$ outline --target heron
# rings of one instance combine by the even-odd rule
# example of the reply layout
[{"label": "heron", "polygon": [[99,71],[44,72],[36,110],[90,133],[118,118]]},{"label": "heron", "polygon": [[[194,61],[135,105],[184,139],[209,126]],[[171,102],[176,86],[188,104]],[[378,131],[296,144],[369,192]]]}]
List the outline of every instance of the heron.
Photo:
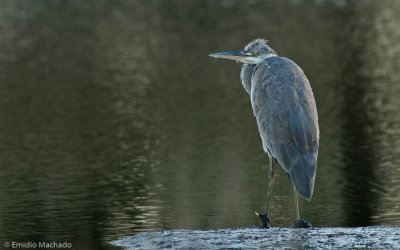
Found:
[{"label": "heron", "polygon": [[293,184],[296,213],[296,219],[291,227],[302,228],[312,227],[310,223],[304,219],[300,220],[298,196],[310,201],[313,195],[316,172],[319,143],[319,131],[318,118],[315,100],[310,84],[302,69],[294,62],[287,58],[279,56],[267,43],[266,39],[255,39],[246,46],[244,50],[215,53],[208,55],[215,58],[234,60],[243,63],[240,75],[241,84],[250,96],[251,105],[257,124],[263,147],[269,158],[269,181],[265,213],[256,213],[262,221],[261,227],[268,228],[271,220],[268,216],[274,179],[274,166],[280,165],[287,174]]}]

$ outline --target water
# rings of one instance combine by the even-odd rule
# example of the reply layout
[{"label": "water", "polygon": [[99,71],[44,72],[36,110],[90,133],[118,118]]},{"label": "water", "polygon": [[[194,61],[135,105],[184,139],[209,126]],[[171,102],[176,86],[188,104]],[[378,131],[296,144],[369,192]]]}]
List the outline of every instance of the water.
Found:
[{"label": "water", "polygon": [[342,228],[338,227],[332,228],[297,229],[287,228],[271,228],[267,230],[253,227],[245,228],[225,229],[203,230],[173,230],[138,234],[124,239],[113,241],[112,244],[124,247],[124,249],[227,249],[367,249],[398,249],[400,246],[399,241],[400,231],[400,227],[392,227],[374,226],[372,227]]},{"label": "water", "polygon": [[[253,211],[263,211],[267,189],[267,157],[263,151],[248,96],[239,82],[240,65],[207,57],[212,52],[241,49],[254,38],[263,37],[270,40],[270,46],[281,55],[290,58],[302,67],[311,83],[317,103],[321,136],[315,192],[312,202],[300,201],[300,215],[318,227],[387,225],[397,227],[400,223],[400,95],[399,55],[400,51],[400,21],[397,11],[400,7],[398,1],[184,1],[101,1],[1,1],[0,18],[0,151],[0,241],[68,241],[87,249],[107,248],[106,242],[137,233],[165,229],[203,229],[253,226],[260,223]],[[292,187],[285,173],[278,169],[270,210],[273,227],[290,226],[295,216]]]}]

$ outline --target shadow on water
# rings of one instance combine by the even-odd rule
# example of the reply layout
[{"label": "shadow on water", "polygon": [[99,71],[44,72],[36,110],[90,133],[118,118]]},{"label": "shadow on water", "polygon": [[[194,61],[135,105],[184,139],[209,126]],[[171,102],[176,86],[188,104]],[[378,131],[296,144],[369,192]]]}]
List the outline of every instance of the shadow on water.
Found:
[{"label": "shadow on water", "polygon": [[[400,21],[391,6],[399,2],[293,1],[138,1],[133,2],[100,0],[87,2],[73,1],[4,1],[0,13],[0,162],[0,241],[66,240],[87,249],[100,249],[106,242],[136,233],[175,228],[200,229],[253,226],[260,223],[253,210],[264,210],[267,185],[267,161],[252,113],[249,98],[239,81],[240,65],[230,62],[217,62],[206,56],[213,52],[240,49],[253,38],[265,36],[280,55],[291,58],[301,66],[310,80],[317,103],[321,136],[315,194],[311,203],[301,201],[300,213],[315,226],[399,225],[400,221],[400,184],[400,138],[398,54],[400,36],[397,27]],[[295,218],[291,183],[283,171],[278,170],[270,211],[274,227],[289,226]]]}]

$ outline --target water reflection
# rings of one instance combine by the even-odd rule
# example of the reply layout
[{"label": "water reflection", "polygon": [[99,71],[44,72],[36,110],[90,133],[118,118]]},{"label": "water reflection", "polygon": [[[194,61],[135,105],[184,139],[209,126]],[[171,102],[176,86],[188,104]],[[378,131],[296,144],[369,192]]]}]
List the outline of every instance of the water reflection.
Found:
[{"label": "water reflection", "polygon": [[398,185],[400,178],[399,166],[400,160],[400,115],[399,110],[400,104],[399,100],[400,88],[398,83],[400,82],[400,75],[397,70],[400,65],[398,59],[400,48],[398,41],[400,40],[400,32],[396,29],[391,29],[400,22],[400,17],[396,16],[396,11],[400,6],[399,2],[392,2],[393,6],[390,9],[389,6],[379,5],[375,8],[376,16],[372,25],[372,31],[368,38],[366,58],[373,53],[375,60],[367,60],[366,70],[367,74],[373,81],[373,92],[371,91],[367,97],[374,107],[370,112],[370,116],[376,121],[376,139],[374,142],[379,159],[378,179],[380,179],[378,188],[372,189],[379,197],[379,201],[377,204],[377,212],[372,215],[373,223],[381,223],[391,225],[399,225],[398,218],[400,213],[399,196],[397,195],[400,190]]},{"label": "water reflection", "polygon": [[[0,177],[0,240],[69,240],[93,249],[103,248],[104,242],[139,232],[175,228],[211,228],[248,226],[260,223],[253,210],[262,211],[267,191],[267,162],[252,114],[249,99],[239,81],[240,65],[210,60],[207,56],[210,52],[241,48],[254,37],[267,37],[276,51],[295,60],[304,70],[311,82],[316,98],[320,120],[321,142],[315,194],[311,203],[301,201],[301,214],[316,226],[353,226],[377,224],[398,225],[400,221],[399,193],[400,131],[398,55],[400,35],[395,27],[400,23],[396,10],[396,1],[335,3],[331,1],[248,1],[190,1],[183,3],[172,1],[100,1],[84,3],[73,1],[47,1],[20,3],[7,1],[0,11],[1,26],[0,77]],[[294,219],[294,204],[291,185],[285,173],[278,170],[271,209],[274,226],[289,226]]]},{"label": "water reflection", "polygon": [[343,54],[343,79],[341,87],[343,99],[342,113],[343,119],[342,146],[343,148],[343,165],[341,169],[344,178],[346,179],[343,186],[344,208],[346,221],[349,226],[368,225],[372,224],[371,216],[376,213],[376,207],[378,203],[378,197],[376,192],[374,192],[374,187],[379,187],[380,181],[377,174],[378,161],[377,160],[378,156],[375,150],[375,135],[380,132],[376,129],[375,119],[369,116],[369,111],[374,109],[373,104],[367,100],[367,92],[372,90],[372,80],[363,72],[366,62],[363,57],[366,46],[368,40],[366,35],[371,28],[370,20],[363,19],[364,13],[361,13],[356,10],[362,9],[359,3],[352,3],[345,14],[347,27],[344,31],[346,37],[348,37],[348,43]]}]

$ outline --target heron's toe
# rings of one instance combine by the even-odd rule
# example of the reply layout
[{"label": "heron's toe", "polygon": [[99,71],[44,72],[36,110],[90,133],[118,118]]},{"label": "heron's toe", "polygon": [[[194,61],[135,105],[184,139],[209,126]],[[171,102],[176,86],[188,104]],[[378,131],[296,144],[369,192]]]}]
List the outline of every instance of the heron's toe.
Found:
[{"label": "heron's toe", "polygon": [[294,221],[291,227],[294,228],[310,228],[312,227],[311,223],[310,223],[307,221],[303,219],[299,219],[301,220]]},{"label": "heron's toe", "polygon": [[262,223],[260,227],[265,228],[270,228],[269,223],[272,220],[266,215],[268,214],[260,214],[256,213],[259,217],[261,219]]}]

